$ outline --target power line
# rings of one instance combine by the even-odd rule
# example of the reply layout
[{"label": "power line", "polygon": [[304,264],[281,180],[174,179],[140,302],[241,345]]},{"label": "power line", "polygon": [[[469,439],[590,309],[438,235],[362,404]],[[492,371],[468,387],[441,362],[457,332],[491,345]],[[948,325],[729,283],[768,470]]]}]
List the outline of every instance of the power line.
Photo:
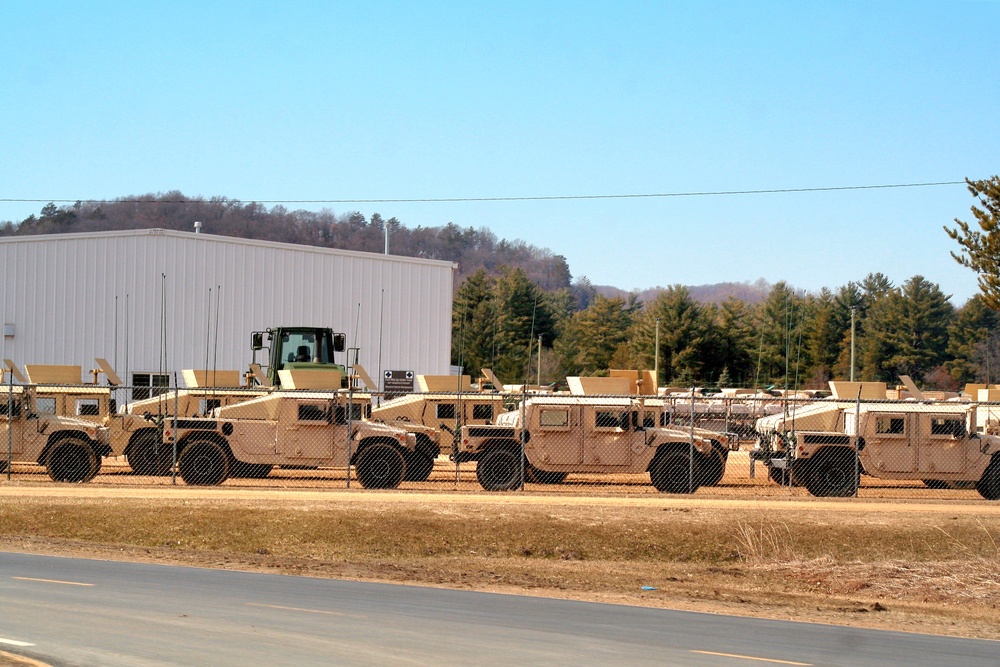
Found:
[{"label": "power line", "polygon": [[[670,198],[803,193],[931,187],[959,185],[965,185],[965,181],[946,181],[941,182],[840,186],[746,190],[614,194],[485,197],[405,198],[339,199],[251,199],[246,202],[266,204],[372,204],[395,203],[453,203],[486,202],[551,201]],[[98,204],[121,203],[178,204],[199,201],[190,199],[179,200],[124,198],[106,200],[92,199],[70,199],[48,198],[41,199],[21,198],[0,198],[0,203],[73,203]],[[227,201],[241,201],[234,198]]]}]

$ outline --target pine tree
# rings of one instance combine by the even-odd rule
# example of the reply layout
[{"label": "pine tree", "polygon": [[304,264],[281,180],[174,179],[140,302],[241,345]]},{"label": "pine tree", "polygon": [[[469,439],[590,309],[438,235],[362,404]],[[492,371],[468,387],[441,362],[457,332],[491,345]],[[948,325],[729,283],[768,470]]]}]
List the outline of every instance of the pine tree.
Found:
[{"label": "pine tree", "polygon": [[979,287],[987,306],[995,310],[1000,310],[1000,176],[994,176],[989,179],[975,181],[966,179],[969,192],[978,200],[979,206],[973,205],[971,211],[981,231],[974,231],[969,223],[954,219],[957,227],[953,229],[944,228],[949,237],[958,242],[961,248],[959,255],[952,251],[951,256],[960,264],[977,272]]}]

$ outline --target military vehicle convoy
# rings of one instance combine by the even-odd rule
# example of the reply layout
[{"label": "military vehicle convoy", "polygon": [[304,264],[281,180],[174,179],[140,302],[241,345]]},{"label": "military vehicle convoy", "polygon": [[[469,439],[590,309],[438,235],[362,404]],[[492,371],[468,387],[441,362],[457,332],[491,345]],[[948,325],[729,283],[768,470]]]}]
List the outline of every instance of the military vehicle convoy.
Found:
[{"label": "military vehicle convoy", "polygon": [[35,387],[23,385],[7,385],[0,400],[0,469],[8,469],[13,462],[35,463],[44,467],[52,480],[62,482],[89,482],[100,472],[103,457],[111,453],[108,428],[88,420],[39,411],[39,396]]},{"label": "military vehicle convoy", "polygon": [[708,439],[678,430],[646,425],[643,402],[638,398],[552,395],[540,395],[526,399],[520,408],[498,415],[495,425],[470,425],[462,427],[454,456],[457,461],[477,461],[477,478],[483,489],[496,491],[519,488],[523,476],[528,481],[559,482],[571,473],[612,474],[649,472],[651,483],[660,491],[670,493],[693,493],[701,484],[706,459],[712,455],[712,444]]},{"label": "military vehicle convoy", "polygon": [[851,496],[857,493],[861,473],[882,479],[923,480],[931,487],[947,484],[974,484],[978,492],[988,500],[1000,499],[1000,436],[977,432],[977,405],[965,403],[929,403],[849,404],[841,400],[805,407],[791,416],[777,415],[757,421],[758,442],[751,454],[752,461],[761,461],[767,466],[772,479],[801,483],[814,496]]},{"label": "military vehicle convoy", "polygon": [[364,488],[395,488],[404,480],[407,459],[416,449],[416,437],[403,429],[362,419],[363,403],[353,401],[350,392],[337,391],[309,393],[277,392],[237,404],[217,408],[212,418],[186,418],[168,422],[163,430],[163,444],[171,449],[176,447],[178,474],[189,485],[217,485],[226,480],[237,466],[252,470],[243,476],[265,477],[276,464],[303,467],[354,467],[358,479]]}]

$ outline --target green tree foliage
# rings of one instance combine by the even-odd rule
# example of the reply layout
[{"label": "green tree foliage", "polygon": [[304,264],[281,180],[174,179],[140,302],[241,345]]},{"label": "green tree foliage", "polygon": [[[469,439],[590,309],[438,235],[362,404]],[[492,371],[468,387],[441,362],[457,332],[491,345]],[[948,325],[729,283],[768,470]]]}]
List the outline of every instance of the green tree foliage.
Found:
[{"label": "green tree foliage", "polygon": [[878,380],[894,383],[900,374],[906,374],[921,381],[929,371],[946,360],[949,326],[955,310],[939,287],[920,276],[915,276],[874,303],[867,315],[864,340],[863,363],[865,379]]},{"label": "green tree foliage", "polygon": [[560,363],[561,374],[565,376],[605,374],[611,366],[613,356],[620,346],[628,340],[628,334],[640,305],[635,297],[626,300],[620,297],[608,298],[598,295],[586,309],[573,314],[561,331],[555,345],[555,351]]},{"label": "green tree foliage", "polygon": [[495,279],[489,276],[483,268],[466,279],[457,291],[453,304],[452,329],[452,364],[463,367],[465,373],[476,377],[482,368],[492,367],[495,357],[495,345],[498,320],[496,308]]},{"label": "green tree foliage", "polygon": [[997,347],[1000,337],[1000,312],[986,306],[986,298],[977,294],[958,310],[948,329],[947,353],[950,359],[943,364],[954,379],[960,384],[972,382],[996,382],[1000,367],[994,368],[991,350]]},{"label": "green tree foliage", "polygon": [[757,382],[761,384],[773,384],[780,387],[793,388],[797,361],[801,365],[804,310],[804,299],[793,291],[791,287],[784,282],[779,282],[773,286],[766,300],[758,306],[758,337],[759,335]]},{"label": "green tree foliage", "polygon": [[944,228],[947,234],[962,247],[959,253],[951,253],[956,261],[976,272],[978,276],[978,284],[987,306],[995,310],[1000,310],[1000,176],[994,176],[985,180],[966,180],[969,191],[978,201],[979,205],[970,207],[979,230],[975,230],[970,223],[955,219],[956,228]]},{"label": "green tree foliage", "polygon": [[628,346],[633,369],[653,369],[655,365],[655,355],[657,322],[659,318],[659,357],[660,381],[668,384],[682,380],[686,382],[692,379],[715,380],[725,364],[721,358],[714,323],[707,308],[694,300],[687,288],[677,285],[662,291],[640,314],[631,331]]}]

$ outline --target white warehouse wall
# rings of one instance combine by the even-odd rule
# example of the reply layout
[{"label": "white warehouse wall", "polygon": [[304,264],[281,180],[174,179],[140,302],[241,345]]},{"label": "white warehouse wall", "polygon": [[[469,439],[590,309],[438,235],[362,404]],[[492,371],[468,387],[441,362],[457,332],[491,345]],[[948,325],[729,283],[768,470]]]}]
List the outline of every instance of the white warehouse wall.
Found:
[{"label": "white warehouse wall", "polygon": [[18,363],[81,365],[88,371],[95,357],[108,358],[127,382],[126,373],[159,372],[164,351],[168,372],[191,368],[209,368],[245,370],[251,359],[250,332],[276,326],[327,326],[347,334],[348,346],[361,348],[359,360],[373,376],[381,369],[412,370],[418,373],[447,374],[450,369],[451,319],[454,265],[448,262],[155,229],[130,231],[0,238],[0,314],[4,328],[0,355]]}]

